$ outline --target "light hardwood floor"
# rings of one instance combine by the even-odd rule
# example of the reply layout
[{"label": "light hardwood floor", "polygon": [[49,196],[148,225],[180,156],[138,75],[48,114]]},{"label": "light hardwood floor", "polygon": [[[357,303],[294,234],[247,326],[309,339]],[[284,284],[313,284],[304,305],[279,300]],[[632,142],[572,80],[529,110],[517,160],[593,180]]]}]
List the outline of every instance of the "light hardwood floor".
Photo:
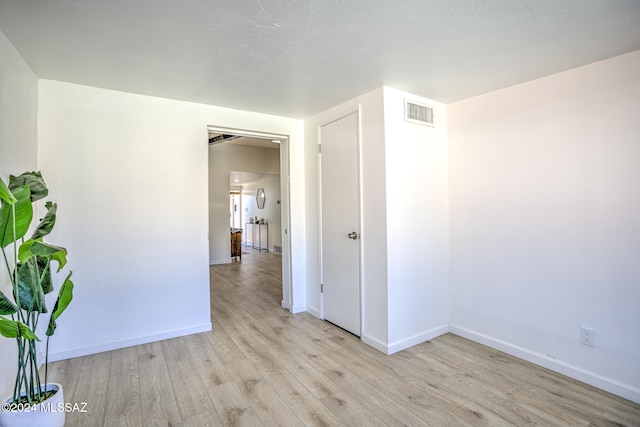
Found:
[{"label": "light hardwood floor", "polygon": [[332,325],[304,313],[293,315],[280,308],[281,294],[280,256],[248,249],[241,262],[211,267],[211,283],[213,331],[55,363],[50,366],[50,379],[64,384],[65,400],[71,403],[87,402],[86,413],[67,413],[67,426],[208,426],[237,425],[402,426],[521,426],[530,425],[553,426],[591,425],[598,426],[640,426],[640,405],[604,392],[497,351],[453,335],[446,335],[391,356],[387,356],[363,344],[355,337]]}]

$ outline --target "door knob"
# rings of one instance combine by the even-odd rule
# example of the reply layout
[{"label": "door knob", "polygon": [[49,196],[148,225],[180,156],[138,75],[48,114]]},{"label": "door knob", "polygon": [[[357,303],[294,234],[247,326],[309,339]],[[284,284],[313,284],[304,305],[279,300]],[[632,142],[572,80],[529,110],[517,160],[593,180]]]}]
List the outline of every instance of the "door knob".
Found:
[{"label": "door knob", "polygon": [[358,238],[358,233],[354,231],[355,232],[352,232],[348,234],[348,238],[355,240]]}]

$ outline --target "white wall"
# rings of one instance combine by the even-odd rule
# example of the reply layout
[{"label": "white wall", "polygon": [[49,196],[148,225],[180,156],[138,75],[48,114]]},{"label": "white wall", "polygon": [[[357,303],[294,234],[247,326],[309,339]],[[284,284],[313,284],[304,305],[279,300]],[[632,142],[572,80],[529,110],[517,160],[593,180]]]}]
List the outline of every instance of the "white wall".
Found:
[{"label": "white wall", "polygon": [[0,176],[7,182],[9,174],[19,174],[26,171],[36,169],[37,151],[37,129],[38,81],[37,77],[4,35],[4,33],[0,32],[0,94]]},{"label": "white wall", "polygon": [[[119,92],[47,80],[41,80],[40,86],[39,133],[39,164],[52,189],[52,198],[60,204],[56,240],[69,249],[69,265],[74,271],[76,290],[74,303],[60,320],[59,332],[52,344],[52,357],[58,359],[209,329],[208,188],[207,125],[246,129],[289,135],[294,166],[303,155],[301,123],[297,120]],[[298,179],[299,185],[292,185],[293,298],[298,298],[305,281],[304,256],[299,257],[296,249],[304,244],[304,206],[303,179]],[[292,176],[299,178],[302,170],[293,166]]]},{"label": "white wall", "polygon": [[280,174],[280,165],[279,150],[222,143],[209,146],[209,230],[210,234],[209,249],[209,264],[231,263],[230,250],[229,225],[229,172],[238,171],[272,174]]},{"label": "white wall", "polygon": [[[243,188],[243,195],[245,202],[243,205],[246,221],[251,217],[264,218],[267,224],[268,230],[268,244],[266,235],[263,230],[260,243],[257,230],[256,233],[255,245],[260,244],[262,248],[273,252],[273,245],[282,246],[281,229],[281,210],[282,204],[277,202],[281,201],[281,186],[279,175],[271,178],[248,185]],[[258,209],[256,200],[256,196],[258,188],[263,188],[265,193],[265,204],[263,209]],[[251,225],[249,230],[244,230],[246,234],[245,238],[248,242],[252,240],[252,235]],[[261,226],[264,230],[265,226]]]},{"label": "white wall", "polygon": [[[38,97],[38,81],[37,77],[1,31],[0,34],[0,176],[7,185],[10,173],[16,175],[26,171],[37,170],[37,119]],[[10,395],[16,371],[17,351],[14,341],[0,337],[0,364],[2,368],[0,372],[0,401]],[[11,296],[11,288],[4,262],[0,262],[0,290],[7,296]]]},{"label": "white wall", "polygon": [[[640,285],[640,51],[448,105],[451,192],[451,317],[452,331],[551,368],[636,401],[640,401]],[[595,348],[579,344],[580,325],[595,329]]]},{"label": "white wall", "polygon": [[[448,151],[446,129],[446,109],[445,105],[385,86],[384,91],[384,120],[386,180],[387,242],[389,333],[387,353],[392,353],[449,332],[449,248]],[[432,106],[434,110],[434,128],[405,121],[404,116],[404,98]]]},{"label": "white wall", "polygon": [[[446,110],[444,105],[389,88],[383,87],[321,113],[305,121],[305,134],[307,178],[307,208],[309,212],[318,212],[317,126],[325,122],[335,119],[347,112],[360,109],[360,163],[362,219],[361,223],[362,338],[364,342],[386,353],[393,353],[447,332],[449,328],[448,237],[448,184],[446,128]],[[308,231],[316,233],[307,240],[315,242],[308,249],[308,266],[317,269],[309,273],[308,294],[308,310],[317,316],[321,315],[319,236],[318,217],[308,217]],[[437,110],[437,122],[434,128],[404,122],[404,97],[432,104]]]},{"label": "white wall", "polygon": [[307,263],[309,270],[307,288],[307,311],[317,316],[321,315],[319,229],[317,129],[319,125],[359,109],[360,113],[361,203],[362,207],[361,230],[361,263],[362,309],[363,322],[362,327],[362,340],[378,348],[384,347],[388,341],[386,250],[386,220],[384,120],[383,90],[380,88],[305,120],[305,162],[307,185],[307,211],[315,214],[307,216],[308,243],[307,250]]}]

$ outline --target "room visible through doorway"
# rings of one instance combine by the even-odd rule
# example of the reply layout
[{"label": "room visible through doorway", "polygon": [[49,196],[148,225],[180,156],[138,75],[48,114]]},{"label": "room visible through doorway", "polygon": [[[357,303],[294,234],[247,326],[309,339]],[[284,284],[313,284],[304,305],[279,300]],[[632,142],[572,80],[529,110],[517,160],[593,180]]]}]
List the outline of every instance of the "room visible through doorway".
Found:
[{"label": "room visible through doorway", "polygon": [[[209,232],[210,264],[224,264],[232,261],[229,231],[242,230],[243,248],[250,247],[270,252],[281,253],[282,281],[282,307],[291,309],[291,283],[289,193],[289,170],[288,145],[289,141],[288,136],[250,131],[209,126]],[[266,202],[261,208],[257,202],[260,201]]]}]

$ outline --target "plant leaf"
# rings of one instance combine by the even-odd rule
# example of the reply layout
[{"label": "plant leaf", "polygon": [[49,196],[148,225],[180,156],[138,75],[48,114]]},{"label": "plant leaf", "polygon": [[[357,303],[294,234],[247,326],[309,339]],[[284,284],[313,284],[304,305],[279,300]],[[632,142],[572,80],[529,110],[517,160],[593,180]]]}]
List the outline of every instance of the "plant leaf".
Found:
[{"label": "plant leaf", "polygon": [[36,258],[30,258],[27,262],[18,264],[18,272],[17,276],[18,282],[18,290],[19,304],[22,309],[29,312],[34,311],[41,313],[46,313],[47,309],[45,303],[44,292],[40,283],[40,274]]},{"label": "plant leaf", "polygon": [[64,248],[44,242],[30,239],[24,242],[20,247],[18,257],[21,262],[26,262],[30,259],[35,256],[47,259],[58,261],[58,272],[66,265],[67,259],[66,261],[67,250]]},{"label": "plant leaf", "polygon": [[22,262],[26,262],[30,258],[34,256],[41,256],[47,258],[51,258],[55,253],[60,252],[65,252],[66,254],[66,249],[62,247],[38,240],[29,239],[22,244],[19,250],[19,260]]},{"label": "plant leaf", "polygon": [[37,299],[37,285],[39,278],[33,262],[30,260],[24,263],[19,263],[17,269],[17,285],[18,297],[16,302],[18,302],[21,308],[28,311],[32,310],[35,304],[35,300]]},{"label": "plant leaf", "polygon": [[41,272],[40,279],[40,285],[44,294],[47,294],[53,291],[52,273],[50,268],[48,259],[41,257],[36,258],[38,264],[38,268],[40,272],[45,271],[44,276]]},{"label": "plant leaf", "polygon": [[57,326],[56,321],[58,318],[65,310],[73,299],[73,291],[74,285],[70,278],[73,272],[70,272],[64,281],[59,291],[58,298],[55,304],[46,333],[47,336],[52,336],[54,333]]},{"label": "plant leaf", "polygon": [[10,320],[0,316],[0,334],[5,337],[10,338],[17,338],[20,333],[19,327],[16,321]]},{"label": "plant leaf", "polygon": [[36,241],[31,239],[22,243],[19,248],[18,253],[18,260],[21,262],[26,262],[27,260],[35,255],[31,250],[32,247],[35,242]]},{"label": "plant leaf", "polygon": [[49,234],[52,230],[56,220],[57,205],[47,201],[46,205],[47,211],[45,215],[39,223],[31,237],[31,239],[35,240],[40,239],[45,236]]},{"label": "plant leaf", "polygon": [[35,241],[31,249],[32,252],[36,255],[46,257],[50,257],[57,252],[65,252],[66,254],[66,249],[62,247],[51,244],[41,241]]},{"label": "plant leaf", "polygon": [[0,200],[4,201],[10,205],[14,204],[18,201],[17,200],[13,194],[11,192],[2,179],[0,179]]},{"label": "plant leaf", "polygon": [[9,181],[9,190],[14,191],[18,188],[27,185],[30,187],[30,198],[32,202],[42,199],[48,195],[48,189],[40,172],[26,172],[16,176],[11,175]]},{"label": "plant leaf", "polygon": [[[3,203],[0,209],[0,246],[4,248],[16,240],[23,238],[27,231],[31,222],[33,215],[33,210],[30,198],[30,189],[27,185],[11,191],[16,199],[15,204]],[[14,237],[14,221],[13,210],[15,207],[15,240]]]},{"label": "plant leaf", "polygon": [[9,315],[17,312],[17,308],[15,304],[9,299],[8,299],[4,293],[0,292],[0,315]]},{"label": "plant leaf", "polygon": [[16,338],[20,337],[29,340],[39,340],[35,334],[28,326],[21,322],[7,319],[3,317],[0,317],[0,335],[4,336],[8,338]]},{"label": "plant leaf", "polygon": [[62,248],[65,250],[55,252],[51,257],[51,260],[54,260],[58,262],[58,269],[55,271],[58,272],[66,265],[67,261],[66,257],[67,253],[66,249]]}]

